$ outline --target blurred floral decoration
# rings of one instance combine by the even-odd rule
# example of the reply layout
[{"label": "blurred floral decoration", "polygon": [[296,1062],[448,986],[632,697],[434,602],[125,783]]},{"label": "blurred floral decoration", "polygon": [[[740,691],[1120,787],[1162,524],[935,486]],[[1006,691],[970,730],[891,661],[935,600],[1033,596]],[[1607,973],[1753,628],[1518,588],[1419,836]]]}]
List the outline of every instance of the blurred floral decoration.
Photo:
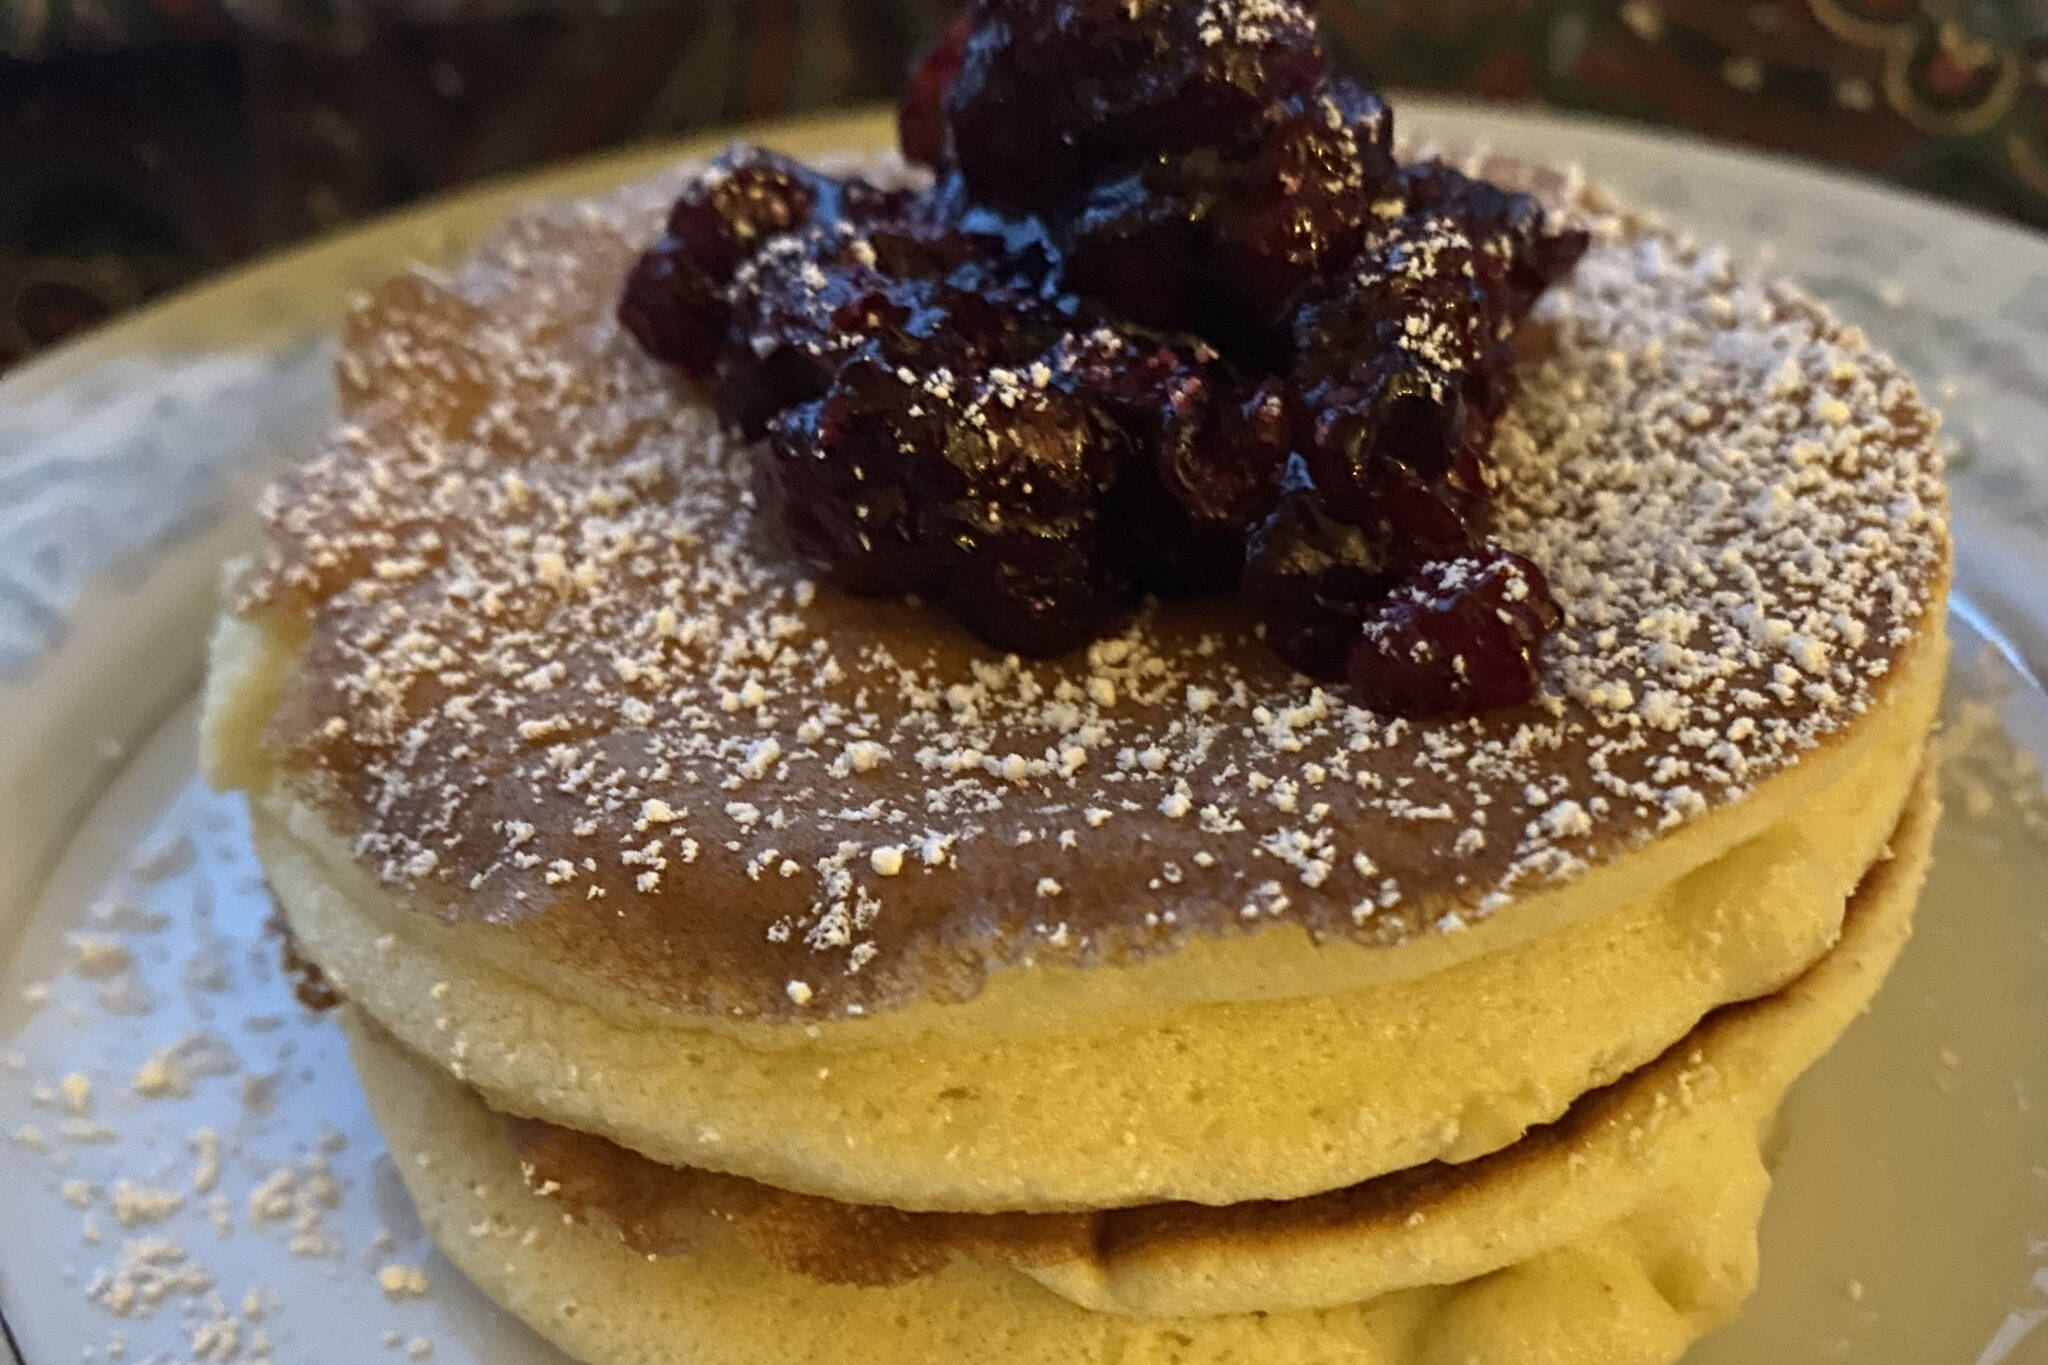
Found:
[{"label": "blurred floral decoration", "polygon": [[[0,368],[176,285],[260,251],[479,177],[701,127],[883,100],[951,7],[950,0],[0,0]],[[1605,113],[1840,163],[2048,227],[2048,0],[1322,0],[1323,24],[1349,64],[1383,85]]]}]

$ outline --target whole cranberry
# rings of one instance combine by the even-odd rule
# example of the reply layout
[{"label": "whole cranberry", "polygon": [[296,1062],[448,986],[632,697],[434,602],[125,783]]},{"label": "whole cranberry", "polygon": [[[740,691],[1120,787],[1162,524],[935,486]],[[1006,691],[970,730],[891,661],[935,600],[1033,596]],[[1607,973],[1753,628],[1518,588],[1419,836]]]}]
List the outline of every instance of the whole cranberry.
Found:
[{"label": "whole cranberry", "polygon": [[618,321],[650,357],[696,375],[709,373],[725,340],[729,315],[722,288],[694,267],[686,255],[659,245],[643,254],[631,269],[618,309]]},{"label": "whole cranberry", "polygon": [[1591,240],[1583,229],[1554,227],[1537,199],[1471,176],[1439,160],[1427,160],[1403,169],[1401,181],[1410,213],[1438,213],[1460,224],[1494,266],[1489,282],[1496,306],[1505,317],[1518,318],[1525,314],[1542,292],[1568,272],[1584,253]]},{"label": "whole cranberry", "polygon": [[[791,549],[832,580],[861,593],[924,593],[949,608],[977,633],[1002,648],[1036,655],[1081,643],[1130,598],[1127,552],[1112,537],[1105,520],[1112,490],[1132,458],[1125,434],[1090,401],[948,340],[940,343],[959,369],[924,356],[921,369],[898,363],[888,343],[917,346],[899,318],[863,354],[846,361],[822,397],[783,412],[769,424],[769,441],[757,457],[760,503]],[[929,339],[946,337],[948,328],[932,318],[952,305],[971,313],[987,306],[975,296],[941,287],[926,295],[917,324]]]},{"label": "whole cranberry", "polygon": [[1535,698],[1541,681],[1536,651],[1545,635],[1563,620],[1542,573],[1530,560],[1491,544],[1471,554],[1425,563],[1384,597],[1366,617],[1346,662],[1346,674],[1368,708],[1398,717],[1470,714],[1525,702]]},{"label": "whole cranberry", "polygon": [[1249,535],[1243,591],[1263,624],[1265,642],[1289,664],[1310,676],[1326,679],[1340,678],[1364,616],[1399,577],[1384,522],[1358,525],[1334,515],[1316,487],[1300,456],[1289,458],[1274,511]]},{"label": "whole cranberry", "polygon": [[1345,80],[1331,80],[1325,89],[1279,102],[1264,133],[1216,171],[1190,176],[1193,203],[1211,197],[1217,276],[1241,315],[1266,321],[1276,316],[1288,300],[1315,289],[1319,280],[1344,268],[1360,251],[1376,200],[1392,182],[1396,170],[1390,148],[1392,118],[1379,98]]},{"label": "whole cranberry", "polygon": [[782,412],[769,423],[767,444],[755,461],[755,487],[760,510],[778,529],[787,548],[831,580],[862,594],[896,594],[920,591],[942,567],[949,547],[932,539],[920,512],[944,437],[938,421],[926,415],[914,416],[909,389],[887,366],[858,361],[843,368],[825,395]]},{"label": "whole cranberry", "polygon": [[914,71],[898,111],[899,143],[905,159],[914,164],[937,167],[945,154],[946,135],[944,100],[964,64],[967,46],[974,33],[974,14],[965,10],[953,19]]},{"label": "whole cranberry", "polygon": [[640,259],[628,278],[618,311],[620,322],[651,356],[708,379],[727,338],[730,313],[725,294],[736,271],[766,240],[811,221],[820,208],[837,209],[836,197],[820,194],[825,180],[793,161],[758,148],[740,147],[720,158],[687,185],[670,210],[665,233]]},{"label": "whole cranberry", "polygon": [[1427,480],[1449,470],[1464,442],[1466,412],[1457,378],[1424,365],[1395,362],[1374,365],[1359,385],[1334,386],[1320,391],[1307,456],[1315,481],[1339,514],[1357,522],[1376,515],[1385,487],[1397,466]]},{"label": "whole cranberry", "polygon": [[1079,202],[1113,167],[1129,169],[1158,157],[1240,144],[1284,97],[1314,94],[1327,77],[1327,65],[1308,10],[1295,0],[1268,0],[1254,8],[1203,0],[975,0],[968,13],[972,33],[943,103],[951,155],[976,200],[1034,211],[1058,209]]}]

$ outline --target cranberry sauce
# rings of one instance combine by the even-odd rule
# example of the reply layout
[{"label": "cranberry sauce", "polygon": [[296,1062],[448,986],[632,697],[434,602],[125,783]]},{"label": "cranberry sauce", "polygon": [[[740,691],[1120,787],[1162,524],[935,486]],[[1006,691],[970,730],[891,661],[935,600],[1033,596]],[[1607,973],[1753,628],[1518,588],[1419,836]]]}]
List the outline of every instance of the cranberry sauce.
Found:
[{"label": "cranberry sauce", "polygon": [[1538,567],[1486,540],[1492,429],[1512,393],[1513,326],[1586,249],[1585,234],[1553,228],[1536,202],[1436,163],[1396,164],[1390,112],[1377,96],[1330,73],[1304,0],[975,0],[915,75],[900,114],[904,154],[934,171],[929,191],[893,191],[825,176],[760,149],[736,148],[691,182],[627,283],[619,318],[649,353],[710,387],[724,419],[760,444],[756,489],[790,551],[854,592],[925,595],[997,647],[1041,655],[1081,644],[1144,591],[1243,591],[1262,614],[1268,643],[1293,666],[1323,679],[1348,678],[1365,704],[1392,715],[1468,714],[1533,698],[1541,639],[1561,620]]}]

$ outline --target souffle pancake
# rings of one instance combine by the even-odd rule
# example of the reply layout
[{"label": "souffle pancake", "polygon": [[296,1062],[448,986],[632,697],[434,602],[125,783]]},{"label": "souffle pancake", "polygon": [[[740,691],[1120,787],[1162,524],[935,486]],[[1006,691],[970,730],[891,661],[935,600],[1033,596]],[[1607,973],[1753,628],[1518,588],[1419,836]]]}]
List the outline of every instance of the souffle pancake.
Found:
[{"label": "souffle pancake", "polygon": [[1670,1055],[1578,1103],[1564,1119],[1494,1156],[1458,1165],[1431,1164],[1321,1196],[1219,1207],[1175,1204],[1083,1214],[913,1214],[796,1196],[732,1178],[659,1166],[594,1136],[498,1115],[441,1069],[354,1017],[351,1046],[366,1091],[432,1236],[479,1286],[573,1355],[586,1360],[765,1362],[781,1359],[1207,1362],[1610,1362],[1667,1361],[1737,1310],[1757,1276],[1755,1227],[1770,1183],[1759,1149],[1782,1091],[1866,1005],[1908,933],[1934,813],[1919,801],[1890,859],[1857,891],[1840,946],[1784,991],[1714,1013]]},{"label": "souffle pancake", "polygon": [[912,82],[900,158],[854,147],[828,172],[748,147],[600,198],[520,213],[449,274],[414,268],[371,292],[346,320],[333,439],[266,497],[264,547],[232,571],[206,696],[204,746],[214,781],[249,793],[259,853],[296,946],[342,997],[358,1070],[431,1232],[488,1294],[586,1361],[921,1360],[1664,1361],[1735,1310],[1754,1280],[1762,1136],[1785,1090],[1867,1002],[1907,933],[1935,816],[1924,767],[1946,664],[1947,524],[1937,423],[1899,367],[1795,287],[1637,213],[1569,173],[1397,145],[1386,105],[1327,68],[1306,5],[1275,0],[976,0]]}]

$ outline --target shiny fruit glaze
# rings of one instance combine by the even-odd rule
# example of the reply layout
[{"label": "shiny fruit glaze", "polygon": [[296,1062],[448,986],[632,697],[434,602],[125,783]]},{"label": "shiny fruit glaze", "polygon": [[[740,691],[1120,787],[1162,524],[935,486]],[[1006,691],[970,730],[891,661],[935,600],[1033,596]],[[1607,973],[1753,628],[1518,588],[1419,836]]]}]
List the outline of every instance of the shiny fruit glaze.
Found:
[{"label": "shiny fruit glaze", "polygon": [[1534,698],[1542,637],[1561,620],[1539,568],[1487,541],[1491,430],[1512,395],[1514,326],[1586,248],[1584,234],[1554,227],[1536,202],[1436,162],[1396,163],[1390,112],[1378,96],[1330,73],[1306,3],[1287,0],[976,0],[914,76],[899,117],[905,156],[932,169],[931,188],[906,192],[823,175],[761,149],[736,148],[692,181],[626,284],[619,318],[649,353],[709,387],[724,419],[760,443],[755,476],[760,505],[791,552],[853,592],[922,595],[1001,648],[1042,655],[1082,644],[1146,592],[1242,592],[1259,612],[1268,644],[1304,673],[1349,680],[1362,704],[1393,715],[1469,714]]}]

